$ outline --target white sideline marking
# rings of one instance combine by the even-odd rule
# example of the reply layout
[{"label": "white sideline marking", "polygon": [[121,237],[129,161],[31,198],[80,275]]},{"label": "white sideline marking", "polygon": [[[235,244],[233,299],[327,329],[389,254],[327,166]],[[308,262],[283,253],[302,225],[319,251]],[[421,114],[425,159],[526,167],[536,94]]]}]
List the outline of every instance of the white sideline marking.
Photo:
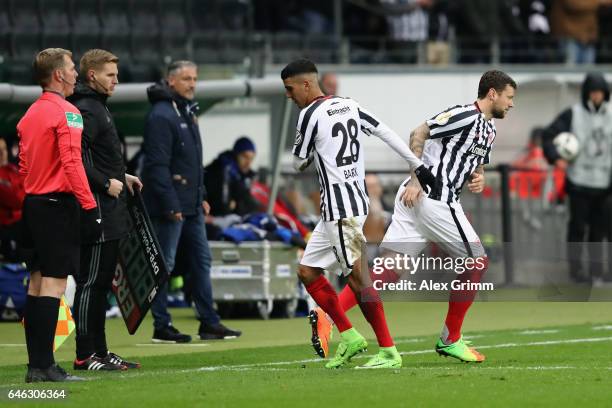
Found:
[{"label": "white sideline marking", "polygon": [[[485,349],[506,348],[526,346],[537,346],[561,344],[588,343],[597,342],[612,341],[612,337],[597,337],[595,338],[582,338],[561,340],[539,341],[523,343],[505,343],[493,345],[484,345],[476,347],[479,349]],[[180,372],[203,371],[213,371],[226,370],[245,369],[259,367],[265,367],[296,364],[314,362],[322,362],[325,360],[318,358],[313,359],[309,359],[289,361],[283,361],[264,363],[238,365],[216,366],[203,367],[195,369],[185,370]],[[401,355],[415,355],[431,353],[435,352],[432,347],[430,349],[400,352]],[[361,359],[370,357],[373,355],[358,355],[352,359]],[[505,367],[500,367],[497,369],[502,369]],[[521,369],[517,367],[516,369]]]},{"label": "white sideline marking", "polygon": [[487,335],[481,334],[477,335],[466,335],[462,337],[467,340],[482,338],[487,337]]},{"label": "white sideline marking", "polygon": [[141,344],[136,344],[136,346],[153,346],[160,347],[158,346],[185,347],[206,347],[210,346],[210,344],[204,343],[139,343]]},{"label": "white sideline marking", "polygon": [[4,343],[0,343],[0,347],[24,347],[26,346],[25,342],[24,344],[18,344]]},{"label": "white sideline marking", "polygon": [[[186,373],[228,370],[226,371],[277,371],[294,370],[294,368],[278,368],[274,366],[301,364],[299,363],[324,362],[325,360],[318,358],[307,359],[290,361],[282,361],[263,363],[236,365],[232,365],[212,366],[188,369],[176,370],[156,370],[127,374],[120,374],[119,378],[132,378],[150,375],[159,375],[160,373]],[[580,338],[560,340],[540,341],[521,343],[504,343],[493,345],[484,345],[477,347],[481,349],[508,348],[526,346],[537,346],[561,344],[589,343],[598,342],[612,341],[612,337],[596,337],[592,338]],[[562,366],[529,366],[525,367],[507,366],[492,367],[479,365],[477,370],[559,370],[582,369],[599,369],[612,370],[612,367],[584,367]],[[450,370],[456,368],[452,366],[444,366],[442,367],[404,367],[404,369],[425,370]],[[414,355],[432,353],[435,351],[431,349],[400,352],[401,355]],[[362,359],[371,357],[373,355],[362,355],[354,356],[354,359]],[[23,385],[20,383],[16,384],[2,384],[3,387]],[[96,379],[99,377],[90,377],[87,379]]]},{"label": "white sideline marking", "polygon": [[427,339],[421,338],[415,338],[413,339],[406,339],[394,341],[395,344],[403,344],[414,343],[423,342]]},{"label": "white sideline marking", "polygon": [[547,334],[559,333],[558,332],[560,331],[555,329],[551,329],[549,330],[526,330],[519,332],[518,333],[518,334],[525,335]]},{"label": "white sideline marking", "polygon": [[591,328],[594,330],[612,330],[612,325],[604,325],[600,326],[595,326]]},{"label": "white sideline marking", "polygon": [[[585,367],[563,366],[524,366],[526,367],[513,366],[483,367],[480,364],[476,370],[527,370],[534,371],[557,370],[564,370],[583,369],[585,370],[600,369],[612,370],[612,367]],[[288,368],[279,368],[249,367],[233,368],[230,366],[222,369],[219,367],[210,367],[213,368],[220,368],[217,370],[198,370],[201,371],[219,371],[223,370],[230,371],[293,371],[296,369]],[[431,367],[423,367],[409,366],[407,367],[402,367],[403,369],[424,370],[436,371],[441,370],[452,370],[457,368],[453,366]]]}]

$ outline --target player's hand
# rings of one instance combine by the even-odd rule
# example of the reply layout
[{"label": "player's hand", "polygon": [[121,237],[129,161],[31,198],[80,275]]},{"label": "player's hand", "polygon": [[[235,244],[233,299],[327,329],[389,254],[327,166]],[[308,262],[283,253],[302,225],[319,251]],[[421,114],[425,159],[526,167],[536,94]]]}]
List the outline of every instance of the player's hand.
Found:
[{"label": "player's hand", "polygon": [[410,208],[414,208],[420,199],[422,195],[423,191],[419,182],[411,179],[411,180],[407,185],[403,192],[401,200],[404,205]]},{"label": "player's hand", "polygon": [[562,159],[557,159],[555,162],[555,167],[556,167],[561,170],[566,170],[568,166],[568,162],[566,160]]},{"label": "player's hand", "polygon": [[209,203],[205,200],[202,202],[202,206],[204,213],[204,215],[207,216],[210,214],[210,210],[211,208]]},{"label": "player's hand", "polygon": [[109,180],[110,184],[109,188],[107,190],[107,194],[115,198],[118,198],[120,194],[123,189],[123,184],[122,182],[114,178]]},{"label": "player's hand", "polygon": [[431,172],[425,165],[420,165],[414,172],[422,188],[425,193],[429,193],[430,189],[433,189],[436,180],[434,175]]},{"label": "player's hand", "polygon": [[168,215],[168,218],[170,221],[179,222],[184,220],[182,213],[183,212],[175,212]]},{"label": "player's hand", "polygon": [[134,195],[134,188],[135,188],[139,191],[141,191],[143,187],[141,180],[138,177],[125,173],[127,188],[131,195]]},{"label": "player's hand", "polygon": [[480,193],[484,190],[485,184],[485,179],[484,174],[475,172],[470,175],[470,180],[468,183],[468,188],[470,192],[475,193]]}]

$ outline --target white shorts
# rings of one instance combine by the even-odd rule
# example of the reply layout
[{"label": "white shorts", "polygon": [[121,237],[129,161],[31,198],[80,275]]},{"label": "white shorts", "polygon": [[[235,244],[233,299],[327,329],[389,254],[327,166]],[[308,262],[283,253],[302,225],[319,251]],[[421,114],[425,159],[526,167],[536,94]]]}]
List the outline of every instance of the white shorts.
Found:
[{"label": "white shorts", "polygon": [[307,266],[321,268],[329,270],[336,262],[339,263],[343,275],[347,275],[351,272],[354,262],[361,257],[363,244],[365,244],[366,240],[362,230],[367,216],[358,216],[334,221],[326,221],[320,220],[312,234],[308,242],[300,264]]},{"label": "white shorts", "polygon": [[451,257],[476,257],[485,256],[485,252],[478,236],[470,223],[467,219],[459,202],[448,203],[435,200],[423,196],[414,208],[409,208],[402,203],[401,199],[405,186],[401,184],[395,199],[394,210],[391,223],[383,239],[381,247],[416,257],[426,246],[428,242],[434,242],[444,250]]}]

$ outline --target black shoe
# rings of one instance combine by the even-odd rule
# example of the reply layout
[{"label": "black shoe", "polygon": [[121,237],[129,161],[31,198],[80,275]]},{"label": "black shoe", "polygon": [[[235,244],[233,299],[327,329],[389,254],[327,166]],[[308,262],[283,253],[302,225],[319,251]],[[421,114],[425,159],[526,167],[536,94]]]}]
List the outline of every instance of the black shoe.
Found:
[{"label": "black shoe", "polygon": [[213,325],[209,325],[201,322],[198,332],[199,336],[201,340],[229,339],[236,338],[241,336],[242,332],[237,330],[233,330],[226,327],[220,323]]},{"label": "black shoe", "polygon": [[161,329],[155,329],[154,334],[152,340],[155,343],[189,343],[192,339],[190,335],[183,334],[178,331],[175,327],[171,326],[166,327]]},{"label": "black shoe", "polygon": [[99,357],[94,354],[87,358],[83,360],[74,359],[73,368],[76,370],[81,370],[104,371],[122,371],[127,369],[127,367],[123,365],[111,362]]},{"label": "black shoe", "polygon": [[141,367],[141,364],[138,362],[132,362],[124,360],[123,358],[111,352],[108,352],[106,356],[102,357],[101,356],[102,361],[113,364],[124,366],[129,369],[136,369]]},{"label": "black shoe", "polygon": [[80,381],[84,381],[84,378],[79,377],[75,376],[69,374],[59,366],[56,364],[54,364],[49,367],[45,369],[33,368],[29,367],[25,379],[26,383],[43,382],[59,382]]}]

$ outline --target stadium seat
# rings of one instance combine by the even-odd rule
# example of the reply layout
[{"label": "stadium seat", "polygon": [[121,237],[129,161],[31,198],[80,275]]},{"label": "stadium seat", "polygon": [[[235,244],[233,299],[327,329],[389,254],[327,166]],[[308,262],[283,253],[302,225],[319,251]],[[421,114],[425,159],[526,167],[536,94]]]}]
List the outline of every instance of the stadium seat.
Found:
[{"label": "stadium seat", "polygon": [[102,25],[102,31],[104,35],[129,36],[130,32],[130,24],[126,10],[126,2],[121,0],[101,0],[100,5],[100,17]]},{"label": "stadium seat", "polygon": [[130,5],[129,20],[132,33],[155,35],[159,34],[160,29],[159,8],[159,3],[155,0],[131,0]]},{"label": "stadium seat", "polygon": [[72,24],[72,32],[75,34],[81,34],[90,33],[95,35],[99,35],[101,31],[100,9],[98,0],[72,0],[70,13]]},{"label": "stadium seat", "polygon": [[165,62],[178,59],[190,59],[191,55],[190,51],[191,47],[189,32],[189,22],[186,13],[187,2],[183,0],[160,0],[160,19],[162,54]]},{"label": "stadium seat", "polygon": [[193,46],[193,58],[196,63],[207,63],[216,64],[221,63],[221,59],[219,51],[220,44],[217,32],[200,32],[194,33],[192,38]]},{"label": "stadium seat", "polygon": [[71,25],[69,17],[69,0],[40,0],[40,11],[44,19],[42,19],[42,31],[41,44],[43,48],[56,47],[71,49],[70,39]]},{"label": "stadium seat", "polygon": [[243,63],[244,59],[248,56],[248,39],[246,33],[241,31],[236,32],[230,31],[218,33],[220,39],[219,43],[220,47],[220,58],[222,63],[227,63],[232,64]]},{"label": "stadium seat", "polygon": [[9,34],[12,29],[11,21],[9,11],[9,4],[8,0],[0,0],[0,34]]},{"label": "stadium seat", "polygon": [[75,54],[75,60],[78,61],[85,51],[94,48],[101,48],[101,32],[102,28],[100,18],[99,0],[72,0],[71,8],[72,32],[71,44],[73,53]]},{"label": "stadium seat", "polygon": [[278,32],[272,36],[273,60],[274,63],[285,63],[296,58],[303,56],[303,38],[302,34],[295,32]]},{"label": "stadium seat", "polygon": [[304,56],[318,63],[332,63],[337,62],[336,52],[337,50],[337,46],[333,36],[328,34],[311,34],[306,36],[304,42]]},{"label": "stadium seat", "polygon": [[186,34],[181,36],[176,36],[162,35],[161,42],[162,45],[161,50],[161,55],[164,62],[167,63],[173,60],[182,59],[192,59],[192,54],[190,51],[190,38]]},{"label": "stadium seat", "polygon": [[40,39],[41,29],[41,25],[39,17],[38,2],[21,2],[17,0],[9,0],[9,11],[11,15],[12,29],[10,41],[11,41],[11,52],[13,61],[27,61],[31,63],[32,59],[36,52],[40,50],[41,46]]},{"label": "stadium seat", "polygon": [[10,57],[11,45],[10,38],[11,28],[12,30],[10,19],[7,0],[0,0],[0,82],[5,82],[5,72],[7,63]]},{"label": "stadium seat", "polygon": [[133,80],[137,82],[147,82],[155,79],[155,73],[162,62],[160,46],[160,33],[159,4],[157,0],[132,0],[130,4],[130,13],[131,39],[130,37],[131,48],[132,70]]}]

